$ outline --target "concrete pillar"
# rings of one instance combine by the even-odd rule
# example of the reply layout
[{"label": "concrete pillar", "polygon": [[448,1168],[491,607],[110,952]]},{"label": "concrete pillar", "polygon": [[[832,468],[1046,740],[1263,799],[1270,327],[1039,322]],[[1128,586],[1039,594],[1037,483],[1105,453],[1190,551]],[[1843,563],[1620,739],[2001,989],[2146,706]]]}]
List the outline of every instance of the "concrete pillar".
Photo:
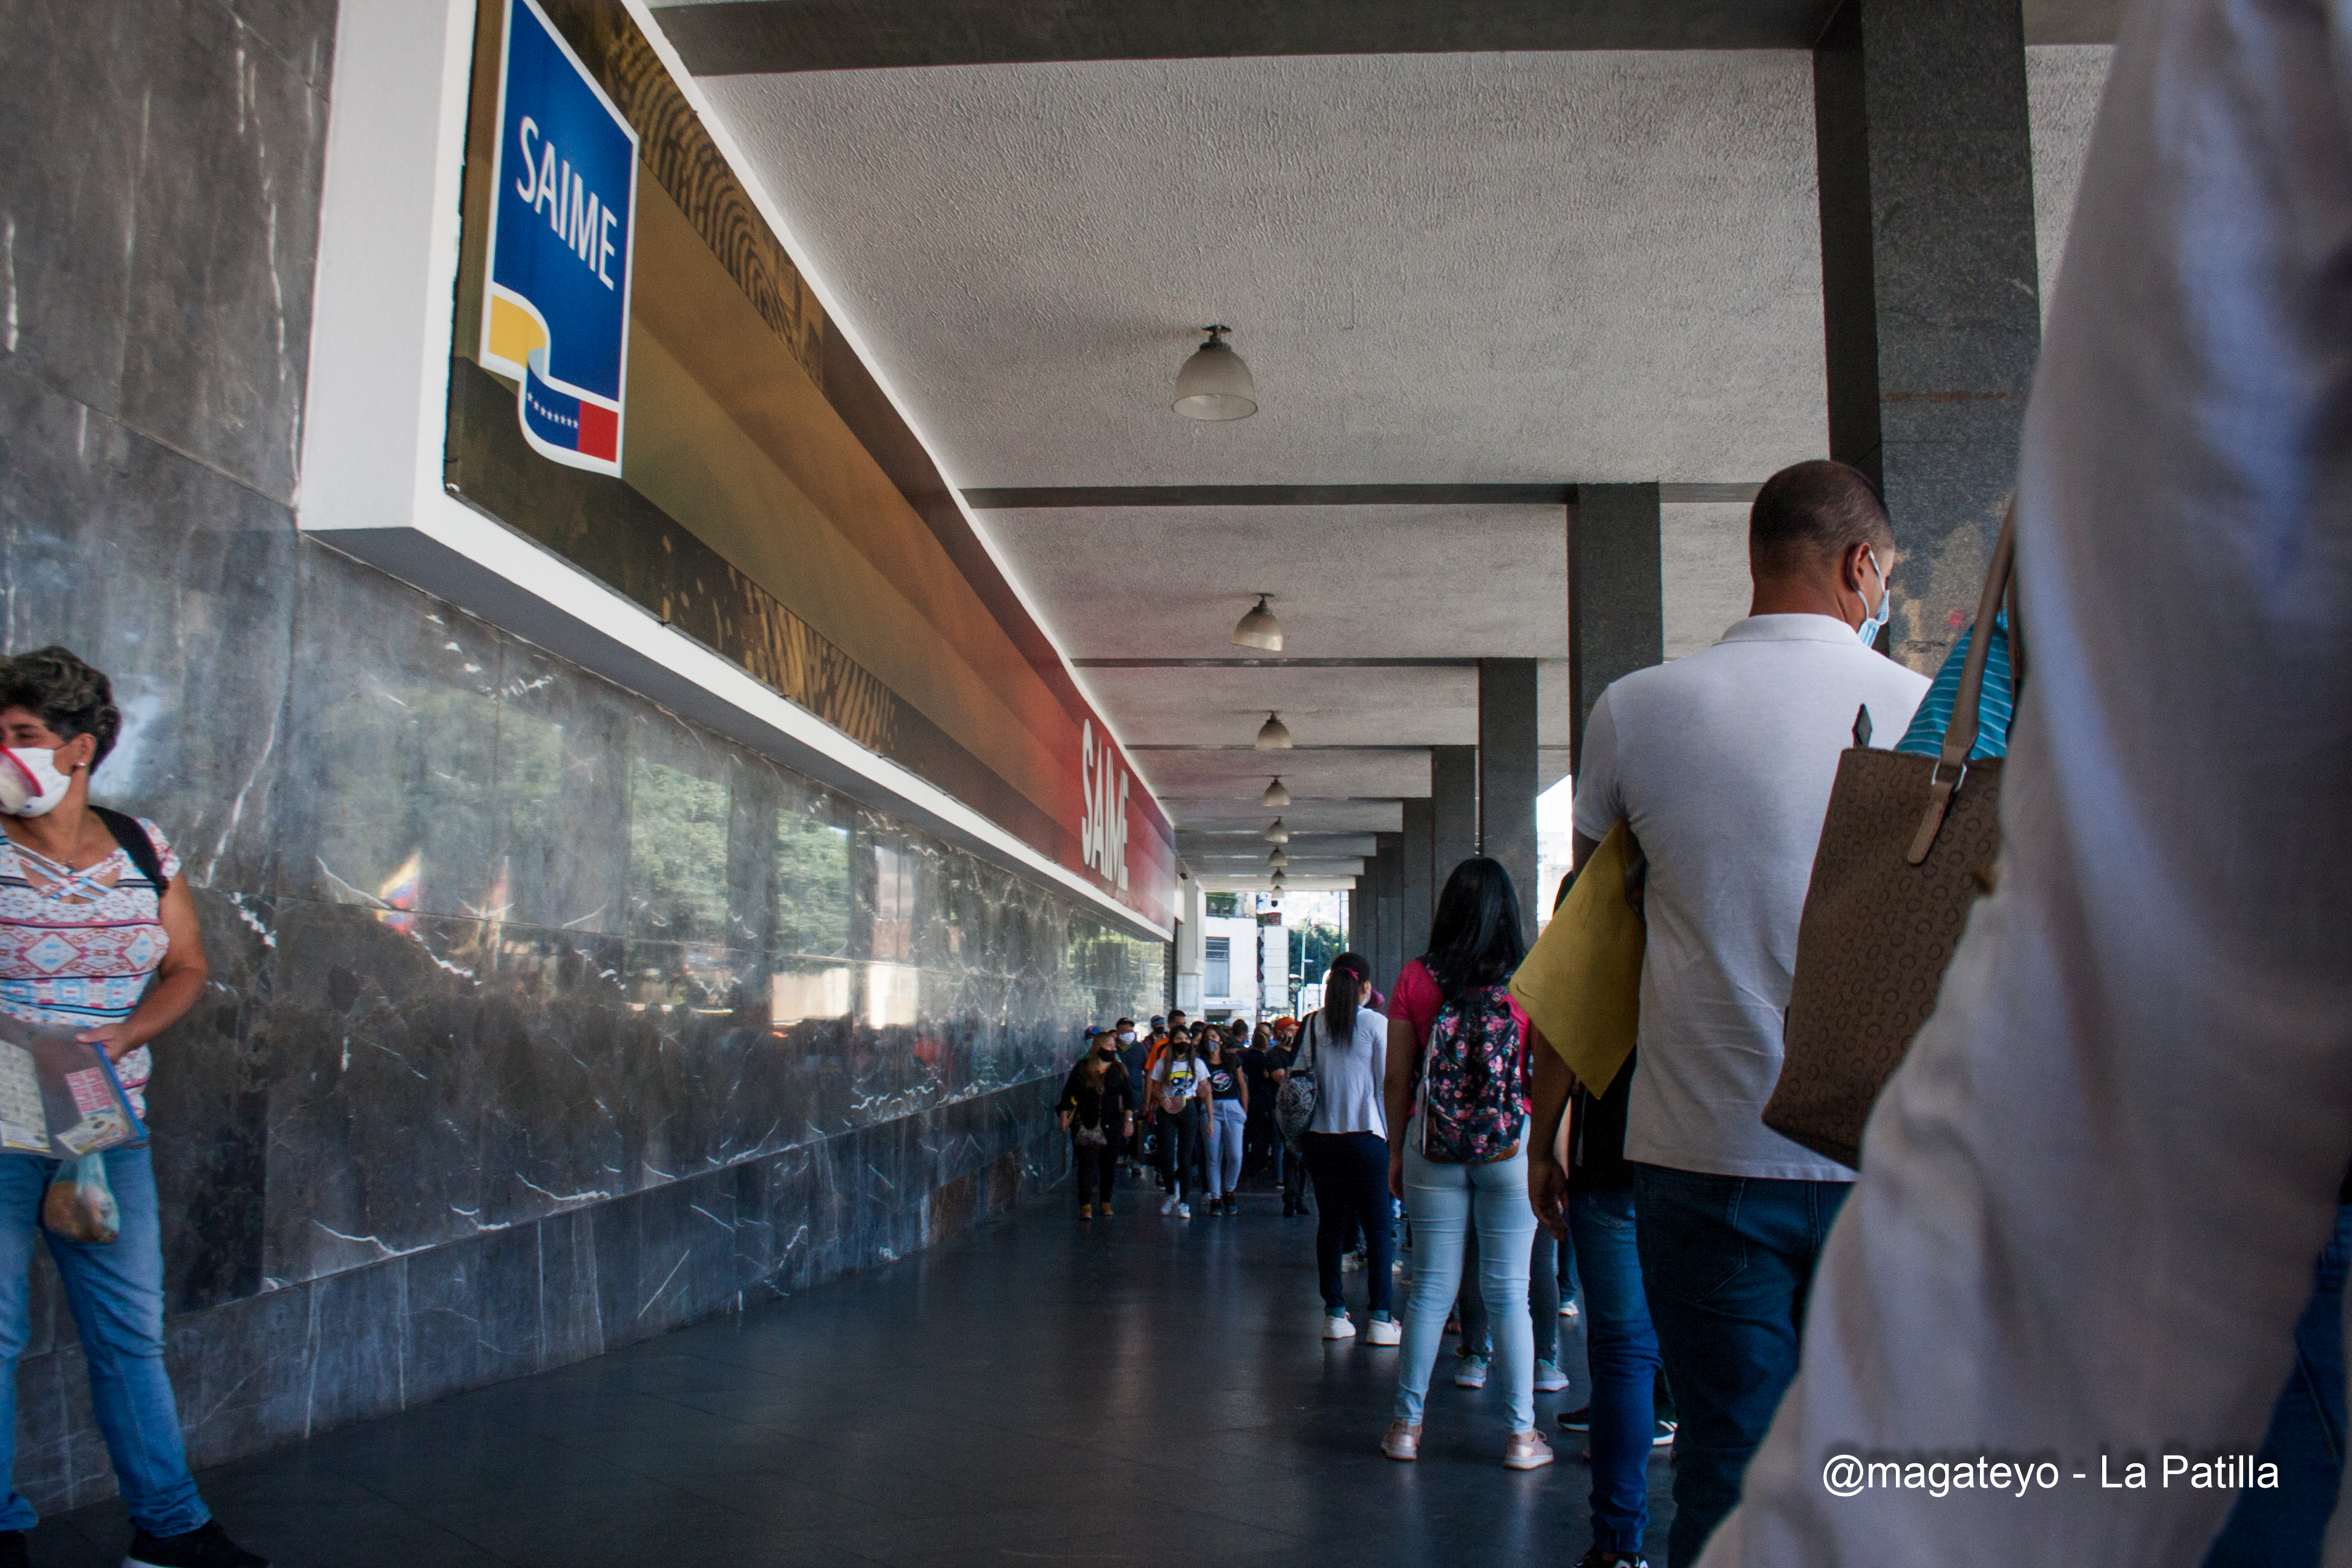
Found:
[{"label": "concrete pillar", "polygon": [[1481,852],[1501,862],[1510,874],[1520,896],[1524,932],[1533,938],[1538,864],[1535,801],[1538,792],[1538,665],[1536,659],[1480,659],[1479,664],[1478,795]]},{"label": "concrete pillar", "polygon": [[1477,854],[1477,753],[1475,746],[1439,746],[1432,749],[1432,801],[1433,816],[1433,879],[1439,890],[1458,863]]},{"label": "concrete pillar", "polygon": [[1198,879],[1189,877],[1179,880],[1172,1004],[1197,1017],[1202,1008],[1205,948],[1203,921],[1205,898]]},{"label": "concrete pillar", "polygon": [[1401,846],[1402,836],[1381,835],[1381,848],[1377,860],[1378,921],[1376,952],[1365,955],[1372,960],[1375,986],[1384,994],[1391,991],[1403,960],[1402,938],[1403,852]]},{"label": "concrete pillar", "polygon": [[1402,886],[1400,931],[1402,959],[1406,962],[1425,951],[1438,884],[1433,874],[1433,803],[1430,797],[1406,798],[1402,803],[1402,831],[1400,841],[1401,879]]},{"label": "concrete pillar", "polygon": [[1569,659],[1573,720],[1570,771],[1575,772],[1590,712],[1608,685],[1624,675],[1663,661],[1663,615],[1661,518],[1657,484],[1578,485],[1578,501],[1569,510]]},{"label": "concrete pillar", "polygon": [[1831,452],[1882,482],[1900,553],[1890,652],[1911,668],[1932,674],[1973,612],[2005,498],[2013,488],[2022,415],[2039,348],[2040,319],[2031,141],[2021,9],[2016,0],[1845,0],[1813,54]]}]

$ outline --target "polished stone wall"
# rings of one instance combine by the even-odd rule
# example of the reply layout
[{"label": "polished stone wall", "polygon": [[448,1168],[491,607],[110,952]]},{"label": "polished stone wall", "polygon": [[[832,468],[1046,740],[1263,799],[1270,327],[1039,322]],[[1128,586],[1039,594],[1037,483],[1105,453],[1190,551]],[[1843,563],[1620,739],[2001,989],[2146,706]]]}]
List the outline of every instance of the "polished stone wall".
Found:
[{"label": "polished stone wall", "polygon": [[[163,826],[197,894],[215,981],[206,1002],[160,1043],[151,1102],[163,1194],[171,1366],[198,1463],[602,1351],[739,1302],[905,1255],[1060,1173],[1048,1108],[1083,1021],[1157,1004],[1165,950],[1119,935],[1073,902],[920,835],[306,538],[292,524],[332,0],[0,0],[0,139],[55,154],[0,161],[0,223],[16,311],[0,341],[0,634],[12,650],[60,640],[111,672],[128,722],[99,794]],[[44,1262],[19,1385],[17,1487],[45,1507],[111,1490],[69,1322]]]}]

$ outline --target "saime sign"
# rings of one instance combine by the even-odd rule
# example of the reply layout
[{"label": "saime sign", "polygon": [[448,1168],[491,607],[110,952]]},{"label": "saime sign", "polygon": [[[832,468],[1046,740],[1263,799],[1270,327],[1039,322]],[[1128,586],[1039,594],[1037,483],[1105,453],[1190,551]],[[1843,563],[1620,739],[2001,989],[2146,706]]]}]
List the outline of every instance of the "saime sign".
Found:
[{"label": "saime sign", "polygon": [[1127,854],[1129,776],[1107,736],[1098,746],[1090,720],[1083,727],[1081,757],[1082,814],[1079,831],[1082,864],[1123,893],[1130,885]]},{"label": "saime sign", "polygon": [[555,462],[617,476],[620,470],[638,136],[532,0],[508,0],[501,62],[481,363],[520,380],[519,419],[529,446]]}]

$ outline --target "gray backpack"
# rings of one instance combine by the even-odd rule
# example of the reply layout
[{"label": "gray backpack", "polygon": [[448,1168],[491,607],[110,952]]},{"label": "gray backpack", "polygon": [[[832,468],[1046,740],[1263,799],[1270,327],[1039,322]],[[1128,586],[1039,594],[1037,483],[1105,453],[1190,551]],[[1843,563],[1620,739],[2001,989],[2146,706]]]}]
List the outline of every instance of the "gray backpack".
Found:
[{"label": "gray backpack", "polygon": [[1300,1136],[1307,1130],[1318,1104],[1319,1091],[1314,1063],[1315,1033],[1320,1022],[1319,1016],[1310,1016],[1303,1030],[1310,1057],[1305,1066],[1294,1063],[1277,1091],[1275,1110],[1276,1123],[1286,1146],[1296,1150]]}]

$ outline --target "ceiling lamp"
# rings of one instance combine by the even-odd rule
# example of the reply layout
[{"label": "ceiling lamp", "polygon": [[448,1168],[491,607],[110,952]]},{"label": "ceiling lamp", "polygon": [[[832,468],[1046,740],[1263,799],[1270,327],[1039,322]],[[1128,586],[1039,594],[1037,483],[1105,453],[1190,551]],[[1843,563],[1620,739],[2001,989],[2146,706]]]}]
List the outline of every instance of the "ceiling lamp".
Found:
[{"label": "ceiling lamp", "polygon": [[1183,365],[1177,379],[1172,409],[1181,416],[1201,421],[1220,422],[1243,419],[1257,412],[1254,381],[1246,363],[1222,339],[1232,329],[1222,324],[1202,328],[1210,337]]},{"label": "ceiling lamp", "polygon": [[1286,844],[1289,841],[1290,833],[1282,818],[1276,818],[1264,833],[1265,841],[1277,845]]},{"label": "ceiling lamp", "polygon": [[1287,851],[1278,846],[1269,856],[1269,866],[1276,869],[1286,868],[1288,863]]},{"label": "ceiling lamp", "polygon": [[1262,796],[1262,804],[1268,808],[1277,809],[1286,807],[1291,802],[1291,795],[1278,776],[1272,780]]},{"label": "ceiling lamp", "polygon": [[1260,594],[1255,605],[1242,617],[1234,629],[1231,640],[1237,645],[1260,648],[1271,652],[1280,652],[1284,646],[1284,637],[1279,622],[1269,609],[1268,595]]},{"label": "ceiling lamp", "polygon": [[1255,745],[1258,750],[1291,749],[1293,744],[1291,734],[1275,712],[1269,712],[1268,718],[1256,735]]},{"label": "ceiling lamp", "polygon": [[1277,895],[1286,885],[1286,875],[1281,869],[1276,869],[1270,879],[1270,887]]}]

